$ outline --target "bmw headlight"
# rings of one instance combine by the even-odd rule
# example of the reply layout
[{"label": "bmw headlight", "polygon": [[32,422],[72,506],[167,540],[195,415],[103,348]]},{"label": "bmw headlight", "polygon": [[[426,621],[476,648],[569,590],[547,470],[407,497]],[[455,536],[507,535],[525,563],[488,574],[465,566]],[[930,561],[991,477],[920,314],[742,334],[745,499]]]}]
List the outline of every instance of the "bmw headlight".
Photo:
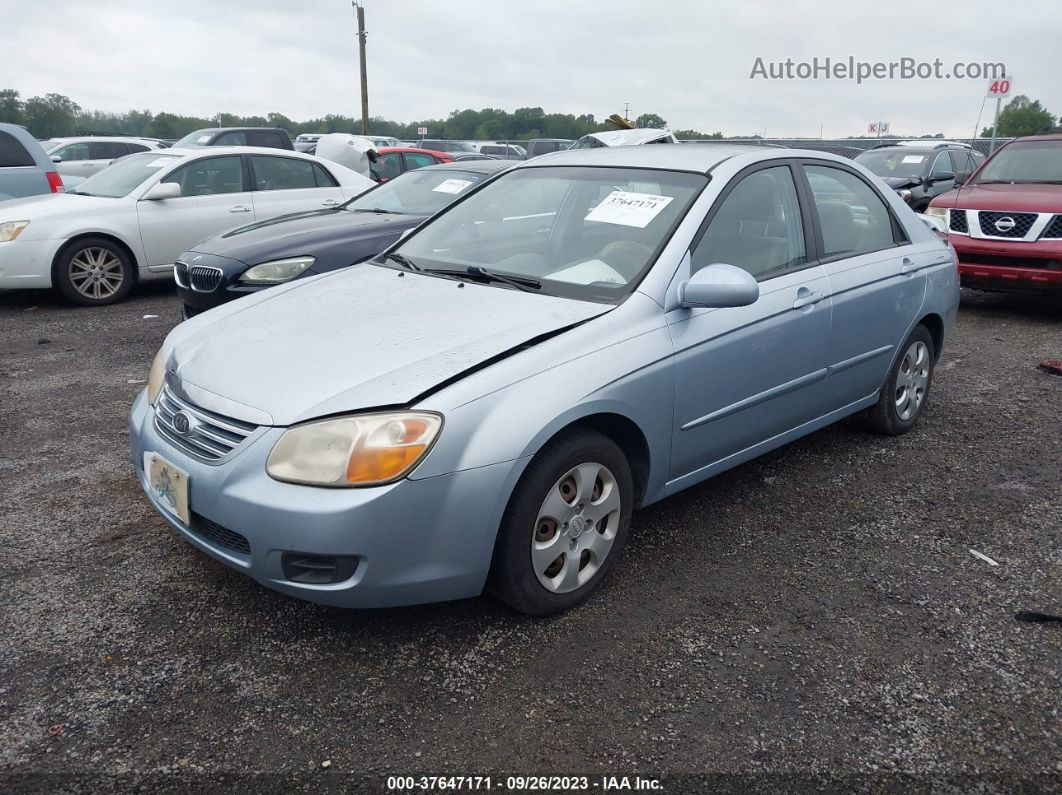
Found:
[{"label": "bmw headlight", "polygon": [[15,240],[24,229],[29,225],[30,221],[14,221],[8,222],[0,223],[0,242],[7,242]]},{"label": "bmw headlight", "polygon": [[311,422],[288,429],[275,444],[267,460],[266,471],[273,479],[295,483],[332,487],[381,485],[403,478],[421,461],[431,448],[443,424],[443,417],[433,412],[402,412],[354,415]]},{"label": "bmw headlight", "polygon": [[276,284],[288,281],[300,275],[315,262],[315,258],[311,256],[303,256],[272,261],[253,266],[246,271],[239,277],[239,281],[248,284]]},{"label": "bmw headlight", "polygon": [[147,384],[147,391],[149,404],[154,405],[164,383],[165,377],[165,358],[161,348],[153,361],[149,374]]}]

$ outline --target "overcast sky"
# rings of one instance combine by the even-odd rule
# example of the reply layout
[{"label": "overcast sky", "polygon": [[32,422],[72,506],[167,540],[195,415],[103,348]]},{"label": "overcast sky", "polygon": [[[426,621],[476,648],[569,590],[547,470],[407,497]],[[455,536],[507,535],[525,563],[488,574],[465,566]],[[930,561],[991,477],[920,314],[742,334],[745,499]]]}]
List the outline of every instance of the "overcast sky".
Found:
[{"label": "overcast sky", "polygon": [[[865,62],[940,58],[949,71],[953,62],[1005,62],[1019,92],[1041,100],[1056,115],[1062,112],[1062,84],[1058,62],[1062,23],[1058,0],[970,0],[947,4],[741,0],[732,3],[701,0],[530,0],[514,3],[461,0],[366,0],[370,114],[400,121],[439,117],[462,108],[542,106],[547,112],[592,113],[600,120],[630,102],[631,116],[654,111],[676,129],[720,130],[729,135],[806,136],[864,134],[868,120],[883,119],[898,133],[942,133],[955,137],[972,135],[987,80],[767,81],[748,78],[758,55],[767,61],[856,58]],[[121,111],[133,108],[209,116],[221,110],[246,115],[277,111],[299,120],[329,113],[360,114],[353,11],[347,0],[3,0],[3,47],[0,53],[0,87],[16,88],[26,97],[51,91],[68,95],[84,108]],[[981,125],[992,120],[988,102]]]}]

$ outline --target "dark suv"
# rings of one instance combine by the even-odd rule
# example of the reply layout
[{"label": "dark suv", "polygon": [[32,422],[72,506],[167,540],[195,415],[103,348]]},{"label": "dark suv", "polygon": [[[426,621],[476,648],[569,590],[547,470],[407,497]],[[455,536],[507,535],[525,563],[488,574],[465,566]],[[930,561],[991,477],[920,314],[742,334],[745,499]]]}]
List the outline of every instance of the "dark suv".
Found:
[{"label": "dark suv", "polygon": [[891,187],[917,212],[924,212],[934,198],[954,188],[957,176],[960,182],[984,162],[985,156],[968,145],[947,141],[922,140],[882,144],[857,156],[855,160],[881,178]]},{"label": "dark suv", "polygon": [[293,151],[294,146],[287,131],[280,128],[270,128],[235,127],[231,128],[208,128],[195,131],[183,137],[172,146],[176,147],[231,146],[252,146],[283,149]]}]

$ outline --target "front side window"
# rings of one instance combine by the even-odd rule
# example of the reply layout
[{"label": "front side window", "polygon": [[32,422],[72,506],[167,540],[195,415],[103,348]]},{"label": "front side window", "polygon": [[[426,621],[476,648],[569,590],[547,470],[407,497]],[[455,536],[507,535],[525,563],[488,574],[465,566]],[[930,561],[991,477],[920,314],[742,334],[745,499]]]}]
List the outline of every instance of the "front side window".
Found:
[{"label": "front side window", "polygon": [[317,187],[312,162],[293,158],[269,156],[251,156],[251,162],[254,174],[256,190],[261,191],[303,189]]},{"label": "front side window", "polygon": [[54,157],[59,157],[63,162],[82,161],[91,159],[90,146],[88,142],[80,142],[78,143],[73,143],[62,146],[50,153]]},{"label": "front side window", "polygon": [[972,172],[980,161],[975,159],[974,154],[971,150],[951,150],[950,155],[952,162],[954,174],[958,176],[965,176]]},{"label": "front side window", "polygon": [[407,169],[415,169],[436,164],[438,161],[430,155],[419,153],[406,153],[404,154]]},{"label": "front side window", "polygon": [[198,159],[176,170],[165,178],[164,182],[175,182],[181,186],[182,196],[205,196],[219,194],[236,193],[245,191],[241,158],[235,155]]},{"label": "front side window", "polygon": [[448,270],[464,274],[470,266],[538,283],[530,288],[543,293],[599,301],[617,301],[634,289],[708,180],[703,174],[639,169],[587,167],[521,168],[499,177],[419,230],[397,250],[422,270]]},{"label": "front side window", "polygon": [[760,170],[742,179],[723,201],[701,239],[691,252],[691,273],[718,262],[742,268],[758,279],[766,279],[786,271],[803,266],[806,261],[806,251],[801,217],[795,184],[789,166],[780,166]]},{"label": "front side window", "polygon": [[401,214],[426,215],[433,214],[467,192],[486,178],[485,174],[452,170],[414,170],[401,175],[355,198],[343,205],[344,209],[353,212],[377,212],[381,210]]},{"label": "front side window", "polygon": [[1055,184],[1062,183],[1062,141],[1055,140],[1045,141],[1020,141],[1009,144],[998,151],[989,161],[977,176],[975,184],[996,183],[1044,183]]},{"label": "front side window", "polygon": [[[247,137],[244,132],[229,132],[219,136],[212,145],[219,146],[243,146],[248,144]],[[197,143],[206,143],[204,142],[197,139]]]},{"label": "front side window", "polygon": [[401,154],[397,153],[386,153],[388,154],[379,155],[377,161],[371,166],[371,170],[375,177],[379,181],[387,181],[396,177],[402,173]]},{"label": "front side window", "polygon": [[953,175],[955,172],[950,153],[946,151],[938,154],[934,163],[931,175],[931,179],[938,180],[948,175]]},{"label": "front side window", "polygon": [[808,165],[805,169],[811,188],[819,220],[824,249],[823,254],[827,257],[856,254],[875,251],[895,245],[891,216],[883,199],[863,180],[848,172],[838,168]]},{"label": "front side window", "polygon": [[127,196],[136,188],[161,170],[171,166],[180,159],[178,155],[160,155],[154,152],[131,155],[111,165],[87,179],[70,192],[103,197],[114,198]]}]

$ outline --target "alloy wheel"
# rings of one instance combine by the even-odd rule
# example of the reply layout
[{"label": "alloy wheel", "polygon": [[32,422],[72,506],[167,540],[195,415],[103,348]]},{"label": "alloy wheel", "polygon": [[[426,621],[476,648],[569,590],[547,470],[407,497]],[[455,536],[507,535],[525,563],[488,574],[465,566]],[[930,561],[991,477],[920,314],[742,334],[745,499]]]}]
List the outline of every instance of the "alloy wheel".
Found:
[{"label": "alloy wheel", "polygon": [[71,258],[68,270],[69,281],[79,294],[94,300],[102,300],[114,296],[121,288],[125,278],[122,262],[114,252],[102,247],[91,246],[82,249]]}]

